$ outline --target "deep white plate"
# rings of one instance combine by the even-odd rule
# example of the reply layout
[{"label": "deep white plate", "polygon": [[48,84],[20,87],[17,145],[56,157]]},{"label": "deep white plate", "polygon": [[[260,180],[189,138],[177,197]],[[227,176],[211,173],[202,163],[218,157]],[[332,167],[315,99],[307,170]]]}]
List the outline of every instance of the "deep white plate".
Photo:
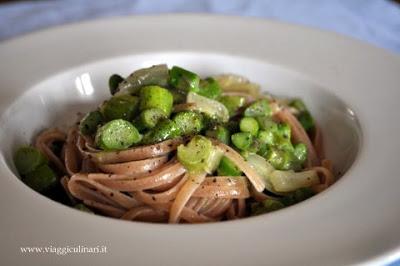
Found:
[{"label": "deep white plate", "polygon": [[[68,25],[20,37],[0,44],[0,176],[0,260],[2,265],[114,265],[120,264],[149,265],[342,265],[386,263],[400,257],[400,206],[399,141],[400,57],[383,50],[334,34],[291,25],[255,19],[198,15],[166,15],[160,16],[119,18]],[[163,225],[121,221],[83,213],[51,201],[28,188],[13,173],[12,154],[18,145],[29,142],[37,131],[50,126],[65,126],[74,121],[76,111],[88,111],[108,96],[107,79],[113,73],[127,74],[134,69],[163,62],[183,66],[205,75],[232,72],[246,76],[272,93],[303,97],[323,129],[328,156],[334,161],[337,171],[343,172],[342,178],[328,190],[298,205],[270,214],[236,221],[201,225]],[[21,254],[20,247],[69,247],[107,245],[107,254]]]}]

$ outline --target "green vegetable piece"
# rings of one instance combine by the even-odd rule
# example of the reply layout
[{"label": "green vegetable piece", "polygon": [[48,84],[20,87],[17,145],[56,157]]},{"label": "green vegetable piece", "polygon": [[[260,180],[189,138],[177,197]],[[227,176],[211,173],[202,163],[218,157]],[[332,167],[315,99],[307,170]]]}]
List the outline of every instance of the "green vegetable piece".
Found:
[{"label": "green vegetable piece", "polygon": [[304,188],[297,189],[297,190],[290,194],[286,196],[279,200],[286,206],[289,206],[303,201],[315,195],[315,193],[312,189],[308,187],[304,187]]},{"label": "green vegetable piece", "polygon": [[289,194],[277,200],[272,199],[268,199],[262,202],[258,203],[253,203],[251,206],[251,214],[253,215],[257,215],[281,209],[303,201],[315,195],[311,188],[305,187],[307,188],[300,188]]},{"label": "green vegetable piece", "polygon": [[232,143],[239,149],[242,150],[246,150],[250,148],[252,143],[253,143],[253,137],[250,133],[246,132],[238,132],[240,133],[236,133],[231,136]]},{"label": "green vegetable piece", "polygon": [[285,207],[284,204],[283,204],[277,200],[271,199],[267,199],[263,201],[263,205],[266,211],[269,212],[275,211],[281,209]]},{"label": "green vegetable piece", "polygon": [[290,101],[289,106],[294,107],[298,112],[302,112],[307,111],[307,108],[303,101],[300,99],[297,98]]},{"label": "green vegetable piece", "polygon": [[242,132],[247,132],[256,137],[259,129],[259,126],[257,121],[255,118],[251,117],[245,117],[243,118],[242,118],[239,125]]},{"label": "green vegetable piece", "polygon": [[163,111],[166,117],[170,117],[169,116],[172,110],[173,104],[173,96],[167,89],[157,86],[145,86],[140,91],[140,111],[153,108],[157,108]]},{"label": "green vegetable piece", "polygon": [[145,134],[142,141],[143,144],[151,144],[160,142],[165,140],[170,139],[177,137],[181,135],[181,132],[177,125],[174,121],[167,119],[163,120],[161,120],[156,126]]},{"label": "green vegetable piece", "polygon": [[294,155],[298,161],[299,165],[300,163],[300,168],[302,163],[303,164],[306,161],[307,157],[307,149],[306,145],[302,143],[299,143],[294,146]]},{"label": "green vegetable piece", "polygon": [[93,214],[95,213],[85,205],[81,203],[79,203],[75,205],[74,208],[78,210]]},{"label": "green vegetable piece", "polygon": [[184,111],[176,114],[173,119],[180,131],[182,135],[191,135],[199,133],[204,127],[203,118],[201,114],[195,112],[189,111]]},{"label": "green vegetable piece", "polygon": [[144,128],[148,128],[149,129],[154,128],[159,121],[163,119],[167,118],[165,112],[162,110],[158,108],[152,108],[142,111],[142,113],[140,115],[140,121]]},{"label": "green vegetable piece", "polygon": [[132,145],[137,143],[141,140],[141,136],[137,129],[129,122],[125,120],[121,119],[116,119],[118,120],[113,120],[100,127],[97,132],[95,138],[95,142],[98,147],[104,150],[122,150],[126,149]]},{"label": "green vegetable piece", "polygon": [[127,95],[121,95],[113,97],[108,101],[103,104],[101,108],[101,112],[102,112],[106,121],[109,121],[117,119],[123,119],[128,121],[132,120],[135,115],[137,111],[139,102],[139,98],[135,96]]},{"label": "green vegetable piece", "polygon": [[313,128],[314,128],[315,124],[314,120],[303,101],[300,99],[293,99],[289,104],[289,106],[294,107],[300,113],[296,115],[299,121],[305,130],[308,131]]},{"label": "green vegetable piece", "polygon": [[257,152],[269,161],[276,169],[283,170],[300,170],[307,157],[307,150],[304,144],[297,144],[294,147],[290,140],[291,130],[288,124],[278,124],[269,119],[257,118],[257,120],[263,129],[258,134],[257,139],[260,144],[260,148]]},{"label": "green vegetable piece", "polygon": [[265,157],[269,163],[271,163],[275,169],[283,170],[287,170],[291,169],[293,159],[294,160],[295,159],[289,151],[280,150],[280,149],[273,147],[271,147],[269,151],[266,155]]},{"label": "green vegetable piece", "polygon": [[210,140],[203,136],[197,135],[191,139],[191,140],[186,146],[182,144],[177,148],[177,155],[178,159],[184,166],[189,172],[196,173],[200,173],[205,172],[210,174],[215,171],[218,166],[223,155],[223,152],[218,148],[213,146]]},{"label": "green vegetable piece", "polygon": [[37,169],[38,167],[47,163],[47,160],[42,153],[38,150],[30,146],[23,146],[18,149],[15,155],[14,160],[15,165],[20,175],[24,175]]},{"label": "green vegetable piece", "polygon": [[272,114],[272,111],[269,104],[268,100],[264,99],[262,99],[257,101],[256,101],[246,108],[244,112],[244,115],[248,117],[268,116],[269,118]]},{"label": "green vegetable piece", "polygon": [[94,134],[97,130],[98,127],[104,120],[102,113],[99,111],[93,111],[88,113],[87,113],[80,122],[79,126],[80,132],[84,135],[90,135]]},{"label": "green vegetable piece", "polygon": [[216,139],[226,144],[229,144],[230,142],[230,133],[228,129],[223,126],[219,125],[217,125],[214,127],[206,131],[206,136]]},{"label": "green vegetable piece", "polygon": [[111,95],[113,95],[119,91],[119,84],[124,81],[124,78],[117,74],[112,74],[114,75],[110,76],[108,84],[109,84],[109,88]]},{"label": "green vegetable piece", "polygon": [[258,123],[259,123],[260,129],[265,130],[273,131],[275,132],[278,128],[278,124],[273,121],[271,117],[255,117]]},{"label": "green vegetable piece", "polygon": [[194,73],[182,68],[177,66],[173,66],[169,73],[170,77],[169,82],[170,85],[177,89],[185,92],[189,92],[191,91],[195,92],[199,92],[200,78],[197,74]]},{"label": "green vegetable piece", "polygon": [[210,77],[200,81],[200,88],[198,92],[198,94],[211,99],[215,99],[219,97],[220,96],[222,91],[217,81],[213,78]]},{"label": "green vegetable piece", "polygon": [[217,172],[219,176],[239,176],[243,175],[242,171],[240,171],[238,167],[228,158],[224,156],[223,156],[221,160],[217,169]]},{"label": "green vegetable piece", "polygon": [[274,147],[270,147],[268,151],[264,156],[268,161],[270,163],[277,169],[280,170],[300,170],[307,156],[307,151],[302,149],[302,153],[301,158],[296,157],[295,152],[294,154],[294,149],[288,149],[284,150]]},{"label": "green vegetable piece", "polygon": [[275,141],[275,139],[274,132],[270,130],[266,131],[262,130],[260,130],[257,137],[260,142],[264,144],[273,145]]},{"label": "green vegetable piece", "polygon": [[119,84],[119,90],[118,95],[127,94],[137,94],[142,86],[155,85],[165,87],[168,85],[169,75],[169,71],[167,65],[162,64],[160,65],[155,65],[151,67],[147,68],[143,68],[136,71],[129,75],[124,81]]},{"label": "green vegetable piece", "polygon": [[283,203],[278,200],[271,199],[267,199],[262,202],[258,203],[253,203],[251,206],[251,214],[254,215],[258,215],[271,212],[284,208],[285,206]]},{"label": "green vegetable piece", "polygon": [[308,131],[314,128],[315,124],[314,120],[310,113],[307,111],[298,115],[298,117],[297,117],[299,121],[305,130]]},{"label": "green vegetable piece", "polygon": [[35,170],[26,174],[22,180],[24,183],[36,191],[40,192],[44,192],[57,185],[57,177],[55,173],[47,164],[44,164],[40,166]]},{"label": "green vegetable piece", "polygon": [[205,97],[193,92],[189,92],[187,96],[187,102],[190,103],[194,103],[195,105],[195,110],[204,113],[214,119],[224,123],[228,122],[229,118],[229,113],[226,107],[221,103],[215,100]]},{"label": "green vegetable piece", "polygon": [[236,114],[240,108],[244,106],[246,102],[246,98],[242,96],[230,95],[228,96],[220,96],[218,100],[228,109],[230,117]]}]

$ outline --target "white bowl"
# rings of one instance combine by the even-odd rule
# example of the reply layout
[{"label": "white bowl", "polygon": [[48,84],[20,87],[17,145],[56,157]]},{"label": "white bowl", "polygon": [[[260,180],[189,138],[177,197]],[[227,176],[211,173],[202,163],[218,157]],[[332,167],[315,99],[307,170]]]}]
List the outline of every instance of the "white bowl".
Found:
[{"label": "white bowl", "polygon": [[[400,210],[397,206],[400,196],[397,189],[400,185],[396,152],[400,147],[396,137],[400,132],[398,124],[397,105],[400,63],[399,57],[378,49],[340,36],[289,25],[258,20],[209,16],[174,16],[136,17],[97,21],[66,26],[29,35],[0,44],[0,79],[1,91],[0,110],[3,114],[0,120],[0,174],[0,198],[2,247],[0,254],[6,264],[70,265],[74,263],[108,265],[117,261],[122,264],[131,263],[138,265],[226,265],[340,265],[360,263],[389,262],[396,257],[400,244]],[[279,95],[303,97],[322,129],[328,157],[334,162],[335,170],[342,178],[326,191],[302,203],[274,213],[235,221],[202,225],[159,225],[124,221],[85,214],[51,201],[28,188],[15,175],[12,154],[19,145],[30,142],[37,131],[50,126],[66,127],[75,121],[76,113],[90,110],[108,97],[107,78],[114,73],[127,74],[136,69],[158,63],[183,66],[205,76],[229,72],[242,75],[259,84],[267,91]],[[107,245],[108,253],[94,256],[86,254],[59,256],[52,254],[21,254],[20,247],[31,246],[50,247]]]}]

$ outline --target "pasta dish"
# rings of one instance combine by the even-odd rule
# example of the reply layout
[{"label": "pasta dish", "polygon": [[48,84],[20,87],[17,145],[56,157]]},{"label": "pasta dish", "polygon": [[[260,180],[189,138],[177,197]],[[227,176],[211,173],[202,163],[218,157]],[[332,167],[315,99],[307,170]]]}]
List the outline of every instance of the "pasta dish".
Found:
[{"label": "pasta dish", "polygon": [[226,74],[203,78],[191,71],[177,66],[170,68],[164,64],[137,70],[125,78],[115,74],[110,77],[109,86],[111,97],[89,112],[79,117],[77,122],[65,132],[57,128],[45,129],[35,137],[34,143],[19,148],[15,153],[14,162],[22,181],[33,189],[52,199],[84,211],[125,220],[170,223],[200,223],[230,220],[272,212],[300,202],[326,189],[335,182],[331,162],[324,157],[321,131],[303,101],[297,98],[278,98],[261,92],[259,86],[240,76]]}]

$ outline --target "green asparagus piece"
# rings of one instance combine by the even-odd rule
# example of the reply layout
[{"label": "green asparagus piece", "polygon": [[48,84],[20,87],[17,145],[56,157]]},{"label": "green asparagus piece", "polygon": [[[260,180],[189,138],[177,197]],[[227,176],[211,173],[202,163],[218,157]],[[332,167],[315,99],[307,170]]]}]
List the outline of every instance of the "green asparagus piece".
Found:
[{"label": "green asparagus piece", "polygon": [[277,200],[273,199],[266,199],[265,201],[258,203],[253,203],[251,206],[251,214],[254,215],[258,215],[271,212],[284,208],[285,206],[283,203]]},{"label": "green asparagus piece", "polygon": [[170,77],[169,82],[170,85],[179,90],[186,92],[199,92],[200,78],[198,75],[194,73],[182,68],[177,66],[173,66],[169,73]]},{"label": "green asparagus piece", "polygon": [[184,111],[176,114],[173,119],[180,131],[182,135],[191,135],[199,133],[204,127],[203,118],[201,114],[195,112],[189,111]]},{"label": "green asparagus piece", "polygon": [[87,113],[80,122],[79,127],[81,133],[85,135],[90,135],[95,133],[99,125],[104,121],[104,117],[100,111],[94,111]]},{"label": "green asparagus piece", "polygon": [[221,102],[221,103],[225,105],[229,112],[229,115],[232,116],[236,114],[240,108],[244,106],[246,102],[246,101],[245,97],[239,96],[233,96],[228,95],[230,96],[222,96],[217,99]]},{"label": "green asparagus piece", "polygon": [[243,174],[235,164],[228,158],[224,156],[223,156],[217,169],[217,172],[219,176],[240,176]]},{"label": "green asparagus piece", "polygon": [[151,144],[160,142],[165,140],[170,139],[177,137],[181,135],[181,132],[177,125],[173,120],[166,119],[161,121],[156,125],[156,126],[144,135],[142,142],[144,144]]},{"label": "green asparagus piece", "polygon": [[135,96],[127,95],[120,95],[113,97],[108,101],[103,104],[101,108],[101,112],[102,112],[106,121],[109,121],[117,119],[123,119],[129,121],[133,118],[137,111],[139,102],[139,98]]},{"label": "green asparagus piece", "polygon": [[217,81],[214,79],[210,77],[200,81],[200,88],[198,92],[199,94],[208,98],[214,99],[218,98],[221,94],[222,91]]},{"label": "green asparagus piece", "polygon": [[178,159],[182,164],[189,172],[200,173],[206,172],[210,174],[215,171],[219,164],[222,157],[222,151],[218,148],[213,146],[212,142],[204,136],[198,135],[191,139],[191,140],[186,146],[182,144],[177,148],[177,155]]},{"label": "green asparagus piece", "polygon": [[169,116],[172,110],[173,104],[173,96],[167,89],[157,86],[145,86],[140,91],[140,111],[153,108],[157,108],[163,111],[166,117],[170,117]]},{"label": "green asparagus piece", "polygon": [[155,127],[158,122],[163,119],[167,118],[166,115],[164,111],[158,108],[152,108],[142,111],[139,117],[140,122],[143,127],[146,128],[150,129]]},{"label": "green asparagus piece", "polygon": [[246,132],[238,132],[240,133],[236,133],[231,136],[232,143],[239,149],[242,150],[246,150],[250,148],[253,142],[253,137],[250,133]]},{"label": "green asparagus piece", "polygon": [[37,169],[38,167],[47,163],[47,160],[42,153],[38,150],[30,146],[24,146],[20,148],[19,148],[16,153],[14,158],[14,162],[19,174],[24,175]]},{"label": "green asparagus piece", "polygon": [[44,192],[55,186],[57,183],[57,177],[53,170],[46,164],[43,164],[33,171],[28,173],[23,177],[22,181],[30,187],[36,191],[40,192]]},{"label": "green asparagus piece", "polygon": [[107,123],[98,129],[95,139],[96,145],[100,148],[104,150],[122,150],[126,149],[132,145],[137,143],[141,140],[141,136],[137,129],[129,122],[125,120],[121,119],[116,119],[118,120],[113,120]]},{"label": "green asparagus piece", "polygon": [[293,107],[298,110],[299,114],[296,115],[299,121],[305,130],[308,131],[313,128],[314,128],[315,124],[314,120],[303,101],[300,99],[295,99],[289,103],[289,106]]},{"label": "green asparagus piece", "polygon": [[230,135],[229,131],[226,127],[219,125],[217,125],[213,127],[213,128],[206,131],[206,136],[216,139],[226,144],[229,144],[230,142]]}]

